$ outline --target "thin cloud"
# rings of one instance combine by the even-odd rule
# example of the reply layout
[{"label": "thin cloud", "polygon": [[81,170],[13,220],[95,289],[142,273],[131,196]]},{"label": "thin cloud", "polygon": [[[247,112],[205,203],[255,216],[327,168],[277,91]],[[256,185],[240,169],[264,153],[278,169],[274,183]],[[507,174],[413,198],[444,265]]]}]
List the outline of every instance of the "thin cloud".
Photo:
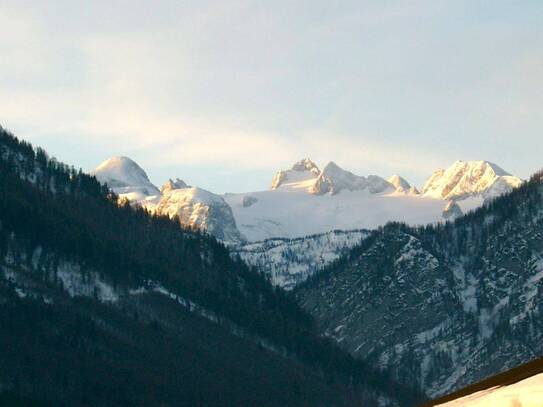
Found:
[{"label": "thin cloud", "polygon": [[210,188],[231,189],[232,170],[270,172],[291,165],[293,161],[308,155],[322,165],[331,159],[354,173],[387,175],[398,172],[418,184],[436,168],[446,166],[456,159],[488,159],[525,178],[540,165],[536,147],[541,145],[542,78],[541,29],[538,4],[512,10],[497,1],[489,11],[471,2],[417,0],[408,4],[378,4],[374,2],[346,2],[334,8],[328,2],[263,4],[254,1],[181,3],[177,2],[137,3],[124,11],[116,2],[78,2],[61,1],[56,11],[40,2],[3,2],[0,6],[0,24],[9,35],[0,37],[0,50],[4,62],[0,66],[0,121],[19,135],[39,144],[53,142],[59,156],[78,165],[81,155],[62,145],[94,147],[84,163],[88,167],[113,154],[136,155],[150,171],[185,166],[209,167]]}]

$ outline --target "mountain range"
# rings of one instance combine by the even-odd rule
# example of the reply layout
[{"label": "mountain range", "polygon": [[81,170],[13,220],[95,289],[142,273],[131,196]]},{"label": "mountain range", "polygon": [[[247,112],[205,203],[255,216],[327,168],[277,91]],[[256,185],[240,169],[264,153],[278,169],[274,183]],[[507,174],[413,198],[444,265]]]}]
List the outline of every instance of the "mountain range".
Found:
[{"label": "mountain range", "polygon": [[116,157],[101,164],[91,175],[63,164],[0,128],[0,326],[0,346],[11,351],[0,353],[0,399],[60,405],[183,405],[342,406],[361,405],[391,407],[413,406],[455,391],[543,355],[543,171],[524,182],[486,161],[456,161],[450,168],[436,171],[419,190],[398,174],[387,179],[374,175],[358,176],[330,162],[321,170],[307,158],[276,174],[268,191],[218,195],[177,179],[168,180],[160,189],[151,183],[143,169],[127,157]]},{"label": "mountain range", "polygon": [[496,165],[485,161],[458,161],[446,170],[440,169],[430,176],[420,191],[399,175],[394,175],[387,180],[376,175],[359,176],[343,169],[332,161],[321,170],[309,159],[300,160],[289,169],[278,171],[273,178],[269,189],[261,191],[219,195],[197,187],[191,187],[181,180],[169,180],[160,190],[151,183],[142,168],[128,157],[114,157],[99,165],[93,174],[121,197],[141,206],[153,213],[166,214],[171,217],[177,217],[184,226],[202,229],[229,244],[260,241],[270,238],[294,238],[336,230],[367,229],[378,227],[390,221],[400,221],[415,225],[437,222],[456,217],[480,206],[485,201],[510,191],[521,184],[522,180],[511,175]]}]

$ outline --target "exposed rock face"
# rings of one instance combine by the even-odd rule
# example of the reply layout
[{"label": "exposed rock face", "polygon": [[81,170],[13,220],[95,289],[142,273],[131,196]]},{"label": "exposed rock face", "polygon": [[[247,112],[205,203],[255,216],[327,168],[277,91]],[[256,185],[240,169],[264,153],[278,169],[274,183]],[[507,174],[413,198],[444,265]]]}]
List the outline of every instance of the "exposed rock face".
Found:
[{"label": "exposed rock face", "polygon": [[334,193],[334,186],[331,180],[323,172],[319,176],[315,181],[309,188],[309,192],[316,195],[322,195],[328,193]]},{"label": "exposed rock face", "polygon": [[418,189],[416,187],[412,186],[411,186],[408,191],[408,194],[411,195],[419,195],[420,193]]},{"label": "exposed rock face", "polygon": [[254,204],[258,202],[258,199],[255,197],[250,195],[246,195],[243,199],[243,207],[247,208]]},{"label": "exposed rock face", "polygon": [[[317,179],[320,173],[319,168],[310,159],[306,158],[299,161],[292,166],[291,169],[278,171],[275,175],[272,181],[271,190],[275,190],[282,186],[286,186],[290,185],[295,188],[298,187],[297,184]],[[310,186],[306,186],[306,188],[310,188]]]},{"label": "exposed rock face", "polygon": [[392,185],[382,178],[374,175],[371,175],[367,177],[362,176],[358,176],[341,168],[333,162],[327,164],[322,172],[321,176],[323,176],[328,180],[329,190],[332,194],[336,194],[344,190],[354,191],[367,189],[372,193],[379,193],[388,190],[392,190]]},{"label": "exposed rock face", "polygon": [[392,185],[393,185],[397,193],[403,194],[414,195],[420,194],[416,187],[410,185],[409,182],[402,177],[396,174],[390,177],[387,181]]},{"label": "exposed rock face", "polygon": [[274,175],[270,189],[272,190],[276,189],[284,183],[287,179],[287,171],[280,170]]},{"label": "exposed rock face", "polygon": [[305,158],[294,164],[292,168],[293,171],[301,172],[305,172],[306,171],[311,172],[316,175],[319,175],[320,171],[316,164],[308,158]]},{"label": "exposed rock face", "polygon": [[460,200],[469,197],[479,195],[485,198],[492,198],[508,192],[520,185],[522,181],[517,177],[512,176],[496,165],[485,161],[456,161],[453,165],[446,170],[442,169],[437,170],[426,182],[423,187],[421,193],[425,195],[448,200],[453,199]]},{"label": "exposed rock face", "polygon": [[176,180],[169,179],[162,187],[160,191],[161,194],[164,194],[176,189],[181,189],[191,187],[182,180],[176,177]]},{"label": "exposed rock face", "polygon": [[408,191],[411,187],[411,186],[408,181],[407,181],[399,175],[395,174],[388,179],[388,182],[394,186],[397,190],[400,189],[404,191]]},{"label": "exposed rock face", "polygon": [[220,240],[231,243],[237,243],[245,240],[238,230],[230,206],[226,203],[222,197],[200,188],[194,187],[176,189],[165,192],[161,197],[159,202],[152,209],[155,213],[167,215],[172,218],[177,217],[182,225],[190,228],[204,230]]},{"label": "exposed rock face", "polygon": [[329,180],[329,190],[332,194],[336,194],[345,189],[348,190],[361,190],[367,188],[367,181],[365,177],[357,176],[354,174],[341,168],[335,162],[329,162],[322,172],[322,176]]},{"label": "exposed rock face", "polygon": [[392,189],[390,185],[387,181],[380,177],[375,175],[371,175],[367,176],[367,187],[369,191],[373,194],[376,194],[384,192],[388,192],[392,190]]}]

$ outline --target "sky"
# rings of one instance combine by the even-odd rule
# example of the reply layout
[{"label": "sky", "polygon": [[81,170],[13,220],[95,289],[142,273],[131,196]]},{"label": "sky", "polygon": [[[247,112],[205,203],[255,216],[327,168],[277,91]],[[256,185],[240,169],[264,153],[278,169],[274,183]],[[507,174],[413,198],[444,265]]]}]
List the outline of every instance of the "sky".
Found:
[{"label": "sky", "polygon": [[267,189],[274,173],[307,156],[321,166],[331,161],[359,175],[377,174],[387,178],[396,172],[418,186],[436,169],[458,160],[485,159],[496,163],[508,171],[524,178],[543,166],[543,1],[519,0],[299,1],[226,1],[151,1],[1,0],[0,13],[0,124],[18,136],[42,147],[62,161],[89,171],[111,156],[126,155],[138,162],[157,186],[174,177],[215,192],[239,192]]}]

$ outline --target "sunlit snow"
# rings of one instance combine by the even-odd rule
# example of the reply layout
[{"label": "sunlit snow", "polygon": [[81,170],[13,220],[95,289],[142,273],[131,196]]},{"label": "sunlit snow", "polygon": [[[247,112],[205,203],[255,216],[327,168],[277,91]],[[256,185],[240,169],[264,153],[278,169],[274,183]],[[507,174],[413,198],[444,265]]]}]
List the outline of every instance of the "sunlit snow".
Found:
[{"label": "sunlit snow", "polygon": [[107,183],[116,193],[157,213],[180,217],[183,224],[204,229],[223,241],[238,242],[244,239],[250,242],[277,237],[293,238],[335,230],[372,229],[391,221],[401,221],[415,226],[453,218],[481,206],[486,199],[507,192],[521,183],[520,179],[510,175],[494,164],[483,161],[458,161],[446,170],[438,170],[428,179],[420,193],[399,175],[392,176],[388,181],[376,175],[360,176],[343,169],[333,162],[328,163],[322,171],[309,159],[304,159],[294,164],[290,169],[278,171],[272,180],[270,190],[245,193],[218,195],[196,187],[191,188],[181,181],[169,181],[161,191],[150,183],[144,171],[133,161],[125,157],[115,157],[101,164],[94,172],[99,180]]},{"label": "sunlit snow", "polygon": [[542,373],[508,386],[490,388],[450,402],[438,405],[444,407],[458,407],[462,406],[469,407],[539,407],[543,406],[543,373]]}]

